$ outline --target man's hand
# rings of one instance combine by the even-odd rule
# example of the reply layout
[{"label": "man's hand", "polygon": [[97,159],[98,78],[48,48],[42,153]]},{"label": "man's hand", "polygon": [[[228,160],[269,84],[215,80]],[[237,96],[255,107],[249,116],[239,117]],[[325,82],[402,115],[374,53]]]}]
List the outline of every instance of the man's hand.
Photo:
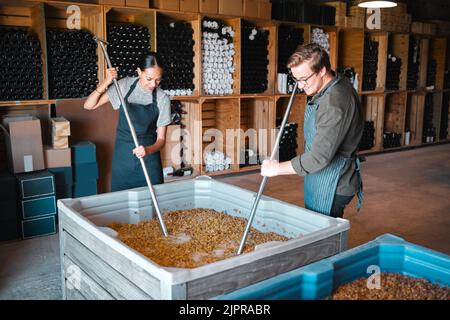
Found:
[{"label": "man's hand", "polygon": [[140,159],[146,156],[147,154],[146,148],[144,146],[140,145],[140,146],[134,149],[133,150],[133,154],[137,156],[136,157]]},{"label": "man's hand", "polygon": [[264,160],[261,167],[261,174],[262,176],[271,177],[278,176],[279,174],[279,162],[275,160]]}]

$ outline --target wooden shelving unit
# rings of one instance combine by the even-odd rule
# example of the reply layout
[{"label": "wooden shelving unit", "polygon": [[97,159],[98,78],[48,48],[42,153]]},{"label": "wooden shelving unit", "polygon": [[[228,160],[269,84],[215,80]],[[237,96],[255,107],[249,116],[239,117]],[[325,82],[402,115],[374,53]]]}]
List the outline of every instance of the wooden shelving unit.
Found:
[{"label": "wooden shelving unit", "polygon": [[357,29],[343,29],[341,28],[339,32],[338,67],[353,67],[355,73],[359,75],[359,81],[358,92],[362,92],[363,58],[364,60],[364,31]]},{"label": "wooden shelving unit", "polygon": [[[260,97],[256,98],[240,98],[240,141],[238,150],[251,149],[258,153],[261,157],[266,158],[270,157],[271,149],[271,138],[273,134],[272,130],[275,129],[273,125],[275,116],[275,110],[274,101],[272,97],[265,98]],[[245,164],[245,159],[239,158],[239,164]],[[238,170],[241,171],[245,169],[245,167]],[[239,157],[241,154],[239,151]]]},{"label": "wooden shelving unit", "polygon": [[382,93],[381,94],[367,95],[362,96],[362,100],[363,116],[365,121],[374,121],[375,135],[374,147],[369,150],[364,151],[366,152],[381,151],[383,147],[384,120],[385,96],[386,94]]},{"label": "wooden shelving unit", "polygon": [[[248,129],[267,129],[266,143],[256,146],[258,152],[269,155],[274,141],[277,121],[283,114],[291,94],[279,94],[277,84],[278,62],[278,32],[280,27],[289,26],[302,31],[305,44],[311,42],[311,28],[320,27],[329,35],[331,64],[334,69],[341,67],[352,67],[359,76],[359,89],[365,121],[375,121],[375,147],[360,153],[367,154],[383,151],[383,132],[392,131],[404,134],[406,127],[411,130],[411,145],[388,150],[401,150],[422,145],[424,103],[426,94],[433,94],[434,108],[433,124],[438,130],[441,125],[443,97],[449,94],[450,89],[444,89],[444,70],[450,66],[450,53],[448,37],[420,35],[420,61],[418,86],[416,90],[407,90],[406,85],[407,78],[409,42],[411,33],[402,33],[379,31],[371,31],[361,28],[347,28],[267,20],[255,18],[173,11],[156,9],[94,4],[62,1],[4,0],[0,2],[0,26],[28,28],[37,34],[42,48],[43,99],[27,101],[0,101],[0,115],[31,113],[43,119],[50,117],[50,106],[55,103],[57,115],[59,107],[65,110],[72,108],[69,115],[76,115],[77,121],[88,114],[82,112],[82,100],[50,100],[48,93],[47,48],[46,29],[51,28],[66,28],[67,6],[77,3],[81,10],[81,27],[107,40],[107,23],[135,23],[148,27],[151,37],[151,49],[158,50],[157,30],[158,22],[182,21],[190,23],[194,30],[194,91],[192,96],[176,96],[171,99],[180,101],[187,113],[183,118],[182,132],[186,164],[194,164],[194,175],[207,174],[212,176],[257,170],[261,166],[239,167],[241,149],[252,147],[245,133]],[[235,66],[233,94],[226,96],[206,96],[203,89],[202,50],[202,19],[206,17],[220,20],[233,27],[235,52],[234,61]],[[240,78],[241,68],[241,26],[244,22],[269,31],[268,60],[268,89],[260,94],[241,94]],[[379,41],[377,80],[376,90],[362,92],[364,51],[364,38],[366,31],[374,41]],[[209,173],[205,172],[203,154],[209,144],[218,145],[222,141],[226,150],[222,150],[234,158],[231,170]],[[391,53],[402,59],[399,90],[385,91],[387,53]],[[298,144],[297,153],[303,152],[303,119],[306,103],[306,95],[297,95],[289,121],[298,124]],[[431,57],[437,61],[436,85],[434,89],[426,89],[427,64]],[[104,79],[105,69],[103,54],[99,49],[97,53],[99,66],[98,73],[99,82]],[[101,131],[91,131],[90,141],[104,143],[104,137],[100,137]],[[116,118],[108,116],[101,124],[114,130]],[[205,134],[212,127],[224,134],[217,139]],[[226,136],[227,129],[237,130],[234,136]],[[258,143],[263,138],[257,137]],[[108,148],[114,145],[110,142]]]},{"label": "wooden shelving unit", "polygon": [[[387,132],[404,133],[405,129],[406,115],[406,110],[407,96],[406,92],[404,93],[397,93],[387,94],[385,98],[384,128],[384,131]],[[402,140],[401,145],[404,146],[404,136],[402,136]]]},{"label": "wooden shelving unit", "polygon": [[[201,39],[201,21],[198,15],[193,13],[191,14],[187,13],[169,12],[157,12],[156,16],[156,20],[157,24],[162,23],[180,22],[189,23],[193,30],[193,39]],[[201,88],[201,64],[202,60],[201,49],[201,41],[194,41],[194,57],[193,61],[194,65],[194,88],[193,92],[192,97],[196,97],[200,96]],[[177,99],[183,99],[191,96],[185,97],[178,96],[173,98]],[[156,45],[156,51],[158,51],[157,43]]]},{"label": "wooden shelving unit", "polygon": [[232,159],[231,169],[218,172],[208,173],[208,175],[213,174],[227,173],[239,171],[239,154],[238,149],[240,138],[240,100],[236,98],[222,99],[216,99],[204,98],[201,102],[201,126],[202,130],[201,141],[201,147],[202,164],[201,173],[206,173],[204,163],[205,152],[220,151]]},{"label": "wooden shelving unit", "polygon": [[407,86],[407,78],[408,62],[409,40],[409,34],[405,33],[390,33],[388,41],[389,41],[388,46],[388,54],[391,54],[401,59],[402,62],[401,67],[400,79],[399,86],[399,90],[406,90]]},{"label": "wooden shelving unit", "polygon": [[[275,92],[275,81],[269,81],[276,78],[276,57],[277,29],[275,24],[271,22],[258,20],[258,19],[243,18],[241,21],[252,25],[257,28],[269,32],[268,39],[269,40],[267,49],[268,51],[268,55],[267,57],[268,63],[267,67],[268,71],[268,85],[266,90],[262,93],[255,95],[273,95]],[[241,92],[241,96],[245,96],[249,94],[242,94]],[[238,51],[241,53],[242,48]],[[240,64],[240,70],[242,67]]]}]

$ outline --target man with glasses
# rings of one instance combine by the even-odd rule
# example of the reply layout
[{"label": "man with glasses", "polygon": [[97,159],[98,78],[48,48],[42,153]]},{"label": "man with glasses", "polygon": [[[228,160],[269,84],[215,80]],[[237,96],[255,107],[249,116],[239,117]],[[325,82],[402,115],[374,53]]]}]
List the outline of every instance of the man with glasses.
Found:
[{"label": "man with glasses", "polygon": [[362,198],[362,184],[359,159],[356,153],[362,136],[364,125],[360,102],[358,95],[348,80],[335,75],[331,68],[328,54],[322,47],[316,44],[307,44],[297,48],[288,61],[287,65],[298,84],[299,89],[303,90],[309,98],[304,119],[304,153],[286,162],[282,162],[266,160],[262,163],[261,174],[270,177],[280,175],[297,174],[304,177],[304,188],[305,208],[334,217],[343,217],[344,209],[356,194],[358,198],[358,210],[361,206]]}]

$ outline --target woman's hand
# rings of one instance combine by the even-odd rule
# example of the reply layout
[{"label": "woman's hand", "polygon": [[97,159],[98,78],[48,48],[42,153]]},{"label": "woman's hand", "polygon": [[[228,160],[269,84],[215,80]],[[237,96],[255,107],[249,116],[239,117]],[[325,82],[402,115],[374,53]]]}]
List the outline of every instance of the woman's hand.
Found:
[{"label": "woman's hand", "polygon": [[106,87],[110,85],[113,81],[113,80],[118,78],[118,73],[116,69],[117,68],[108,68],[107,70],[106,77],[104,81],[104,84]]},{"label": "woman's hand", "polygon": [[279,162],[275,160],[264,160],[261,167],[261,175],[264,176],[269,177],[273,177],[279,175]]},{"label": "woman's hand", "polygon": [[139,159],[140,159],[146,156],[147,155],[147,151],[145,147],[141,145],[140,146],[134,149],[133,150],[133,154]]}]

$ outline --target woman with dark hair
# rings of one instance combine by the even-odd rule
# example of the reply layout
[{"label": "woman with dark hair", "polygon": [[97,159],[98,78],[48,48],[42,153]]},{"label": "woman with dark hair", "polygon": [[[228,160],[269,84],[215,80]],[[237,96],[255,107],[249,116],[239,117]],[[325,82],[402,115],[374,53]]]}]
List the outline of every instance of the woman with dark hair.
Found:
[{"label": "woman with dark hair", "polygon": [[136,131],[140,146],[136,148],[118,95],[115,88],[109,86],[117,76],[117,72],[115,68],[108,69],[106,79],[90,95],[84,103],[84,109],[93,110],[109,102],[110,102],[115,110],[119,109],[120,114],[116,131],[116,136],[112,167],[111,191],[116,191],[145,186],[146,182],[139,159],[144,159],[152,184],[163,184],[163,176],[160,155],[160,151],[165,145],[166,126],[171,123],[170,99],[159,87],[162,78],[163,70],[159,56],[154,52],[148,52],[141,57],[137,69],[138,77],[126,77],[118,81],[122,93],[127,104],[130,119]]}]

